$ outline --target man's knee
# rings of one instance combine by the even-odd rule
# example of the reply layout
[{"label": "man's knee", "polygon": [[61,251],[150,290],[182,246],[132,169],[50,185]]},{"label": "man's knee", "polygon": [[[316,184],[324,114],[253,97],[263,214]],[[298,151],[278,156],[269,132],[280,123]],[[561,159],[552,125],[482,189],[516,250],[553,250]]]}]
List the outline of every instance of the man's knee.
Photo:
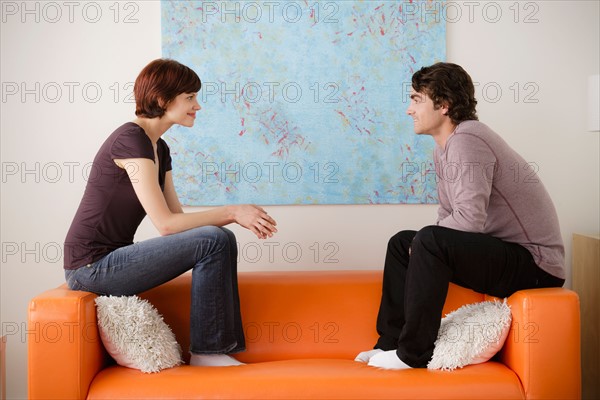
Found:
[{"label": "man's knee", "polygon": [[418,231],[414,237],[412,244],[413,250],[421,246],[424,246],[429,249],[440,246],[440,237],[443,236],[443,232],[448,229],[446,228],[435,225],[430,225],[432,226],[427,226]]},{"label": "man's knee", "polygon": [[401,249],[408,248],[414,237],[416,232],[414,231],[400,231],[390,238],[388,242],[388,249]]}]

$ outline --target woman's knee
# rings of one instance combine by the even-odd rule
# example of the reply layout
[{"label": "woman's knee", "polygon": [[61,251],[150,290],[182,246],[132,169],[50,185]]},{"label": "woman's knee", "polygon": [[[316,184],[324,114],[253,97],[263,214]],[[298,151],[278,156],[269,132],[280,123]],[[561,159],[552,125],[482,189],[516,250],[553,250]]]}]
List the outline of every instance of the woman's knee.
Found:
[{"label": "woman's knee", "polygon": [[236,245],[236,237],[234,233],[230,230],[229,229],[224,227],[220,227],[221,230],[226,233],[231,245]]},{"label": "woman's knee", "polygon": [[231,245],[231,240],[230,233],[232,233],[224,228],[216,226],[201,226],[203,227],[195,228],[191,233],[195,234],[195,239],[198,243],[202,243],[211,242],[220,249],[223,248],[229,248]]}]

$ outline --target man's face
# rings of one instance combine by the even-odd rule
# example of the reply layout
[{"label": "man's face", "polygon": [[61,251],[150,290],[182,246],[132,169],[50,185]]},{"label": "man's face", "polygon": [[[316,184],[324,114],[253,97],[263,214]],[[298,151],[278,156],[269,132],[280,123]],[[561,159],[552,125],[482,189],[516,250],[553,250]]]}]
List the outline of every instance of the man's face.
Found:
[{"label": "man's face", "polygon": [[414,130],[416,134],[421,134],[436,135],[440,132],[440,128],[448,121],[447,108],[443,107],[435,109],[434,104],[430,97],[427,94],[418,92],[411,88],[410,99],[410,104],[407,109],[406,113],[413,118],[414,126]]}]

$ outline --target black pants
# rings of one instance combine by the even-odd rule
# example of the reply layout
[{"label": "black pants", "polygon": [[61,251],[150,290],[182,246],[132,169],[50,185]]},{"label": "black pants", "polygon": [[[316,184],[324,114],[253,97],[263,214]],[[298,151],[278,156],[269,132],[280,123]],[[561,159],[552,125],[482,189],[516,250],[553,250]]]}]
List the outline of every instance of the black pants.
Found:
[{"label": "black pants", "polygon": [[375,347],[386,351],[396,349],[398,357],[407,364],[416,368],[426,367],[432,356],[442,316],[442,311],[450,282],[483,293],[499,297],[507,297],[519,290],[530,288],[561,287],[565,281],[545,272],[536,265],[529,251],[520,245],[506,242],[485,234],[470,233],[437,226],[429,226],[417,231],[401,231],[390,239],[385,260],[382,297],[377,322],[377,330],[380,337]]}]

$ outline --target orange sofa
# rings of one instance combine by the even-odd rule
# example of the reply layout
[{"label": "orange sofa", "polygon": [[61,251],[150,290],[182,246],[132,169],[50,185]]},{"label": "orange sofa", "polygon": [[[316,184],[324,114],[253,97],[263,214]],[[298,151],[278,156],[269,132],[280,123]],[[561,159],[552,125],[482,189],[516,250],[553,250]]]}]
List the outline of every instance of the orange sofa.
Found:
[{"label": "orange sofa", "polygon": [[[540,289],[520,291],[508,298],[514,318],[508,338],[501,352],[492,361],[451,371],[416,369],[396,371],[373,368],[352,360],[361,351],[370,349],[376,341],[375,322],[381,293],[382,273],[378,271],[307,271],[303,272],[246,272],[239,275],[242,315],[247,342],[247,351],[236,356],[248,365],[233,367],[193,367],[185,365],[150,374],[116,365],[103,349],[96,324],[95,295],[87,292],[71,291],[64,286],[44,292],[30,301],[29,311],[28,374],[30,399],[149,399],[162,398],[185,399],[211,398],[300,399],[476,399],[580,399],[580,323],[578,296],[568,289]],[[189,296],[191,275],[187,274],[141,295],[154,305],[174,332],[183,349],[189,347]],[[485,295],[451,285],[443,313],[448,313],[462,305],[492,299]]]}]

